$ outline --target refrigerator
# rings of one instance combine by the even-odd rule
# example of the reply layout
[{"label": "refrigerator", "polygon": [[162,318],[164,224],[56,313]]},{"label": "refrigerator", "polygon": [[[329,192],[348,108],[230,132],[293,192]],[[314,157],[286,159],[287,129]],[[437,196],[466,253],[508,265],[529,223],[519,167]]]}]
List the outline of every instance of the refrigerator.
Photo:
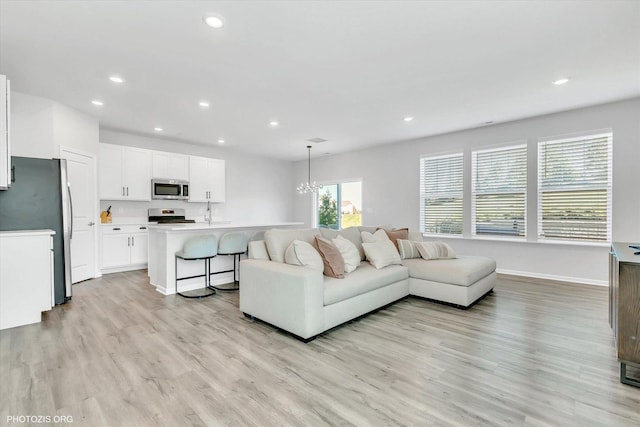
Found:
[{"label": "refrigerator", "polygon": [[65,159],[45,159],[21,157],[12,157],[12,185],[8,190],[0,191],[0,231],[50,229],[55,231],[53,238],[54,266],[54,296],[56,305],[63,304],[72,298],[72,288],[70,249],[73,230],[72,220],[73,216],[71,195]]}]

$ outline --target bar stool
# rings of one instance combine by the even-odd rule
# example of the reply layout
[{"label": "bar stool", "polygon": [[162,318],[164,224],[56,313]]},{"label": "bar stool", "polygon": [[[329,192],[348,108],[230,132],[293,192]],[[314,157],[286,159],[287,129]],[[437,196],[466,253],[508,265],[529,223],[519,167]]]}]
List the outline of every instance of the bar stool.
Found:
[{"label": "bar stool", "polygon": [[248,237],[246,233],[239,231],[234,232],[229,232],[223,235],[220,239],[217,254],[222,255],[233,256],[233,270],[228,270],[210,273],[213,274],[227,273],[233,271],[234,274],[233,287],[227,287],[213,286],[213,288],[222,291],[233,291],[239,289],[239,271],[236,279],[237,264],[239,263],[241,255],[247,253]]},{"label": "bar stool", "polygon": [[[185,298],[202,298],[211,296],[215,294],[216,290],[211,286],[210,281],[211,259],[217,255],[218,241],[216,236],[211,235],[209,236],[200,236],[194,237],[185,242],[182,250],[175,253],[175,290],[177,294]],[[204,260],[205,266],[205,273],[201,275],[197,275],[179,278],[178,275],[178,259],[190,261],[199,260]],[[190,279],[200,277],[205,277],[205,293],[198,295],[189,295],[178,292],[177,286],[178,281]]]}]

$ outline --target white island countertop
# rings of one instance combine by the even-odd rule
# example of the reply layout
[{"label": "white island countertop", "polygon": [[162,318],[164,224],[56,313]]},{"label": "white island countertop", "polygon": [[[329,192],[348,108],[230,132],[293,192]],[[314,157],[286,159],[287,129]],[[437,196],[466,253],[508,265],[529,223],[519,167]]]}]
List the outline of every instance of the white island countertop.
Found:
[{"label": "white island countertop", "polygon": [[[227,231],[242,231],[254,238],[264,231],[274,228],[299,228],[305,225],[301,222],[277,221],[270,222],[248,221],[215,221],[210,224],[205,222],[197,223],[152,224],[148,225],[148,271],[150,284],[156,287],[157,291],[165,295],[175,294],[176,289],[181,292],[204,287],[204,278],[195,276],[203,276],[206,261],[198,260],[182,260],[175,257],[176,252],[182,249],[186,241],[196,236],[205,235],[214,235],[220,239]],[[232,282],[233,276],[234,257],[230,256],[219,255],[206,262],[212,273],[211,284],[216,285]],[[182,281],[176,287],[176,277],[191,277]],[[220,275],[215,272],[225,272]],[[176,275],[176,268],[179,270]]]},{"label": "white island countertop", "polygon": [[148,229],[160,232],[185,231],[210,230],[237,229],[270,228],[300,226],[305,224],[302,222],[266,222],[262,223],[258,222],[247,222],[215,221],[210,224],[208,223],[190,223],[168,224],[149,224]]}]

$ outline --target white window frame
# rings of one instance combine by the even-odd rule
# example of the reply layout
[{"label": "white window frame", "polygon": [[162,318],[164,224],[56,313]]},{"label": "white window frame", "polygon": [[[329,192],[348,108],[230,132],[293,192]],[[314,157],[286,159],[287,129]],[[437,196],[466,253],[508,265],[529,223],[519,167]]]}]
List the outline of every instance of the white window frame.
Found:
[{"label": "white window frame", "polygon": [[[577,242],[589,244],[598,243],[610,243],[612,238],[612,164],[613,134],[611,130],[583,133],[579,136],[565,137],[546,138],[538,140],[538,162],[537,217],[537,237],[539,242]],[[543,220],[543,193],[547,192],[568,191],[587,191],[590,190],[606,190],[607,194],[606,199],[606,239],[570,238],[564,238],[556,236],[549,237],[545,236]],[[543,154],[546,156],[546,146],[552,144],[563,144],[592,139],[602,138],[604,137],[608,138],[607,175],[607,181],[604,185],[599,183],[580,185],[582,186],[567,184],[563,185],[543,186],[543,176],[545,169]]]},{"label": "white window frame", "polygon": [[[453,237],[463,237],[464,219],[464,190],[465,168],[465,155],[464,151],[457,151],[452,153],[437,155],[425,155],[420,157],[420,232],[426,235],[433,235]],[[427,225],[425,222],[426,208],[428,198],[459,198],[461,203],[460,220],[460,232],[445,232],[429,231],[426,229]],[[425,162],[453,158],[459,156],[461,164],[460,188],[459,191],[435,192],[428,193],[426,189]]]},{"label": "white window frame", "polygon": [[[527,210],[528,196],[527,192],[528,182],[528,144],[525,142],[490,148],[473,150],[471,153],[471,236],[474,238],[499,238],[524,240],[527,236]],[[507,195],[509,194],[522,194],[524,204],[523,208],[522,235],[519,234],[515,235],[506,231],[504,233],[496,232],[477,233],[477,196],[488,195]],[[478,165],[478,155],[490,153],[498,153],[515,150],[521,150],[524,163],[524,185],[520,187],[513,186],[506,189],[494,188],[487,190],[477,189]]]},{"label": "white window frame", "polygon": [[[319,223],[319,199],[324,187],[336,185],[338,186],[338,190],[337,194],[338,200],[337,199],[338,207],[338,216],[337,220],[338,226],[338,230],[342,230],[341,204],[342,200],[341,189],[341,185],[351,183],[359,182],[361,187],[361,198],[363,198],[363,180],[360,178],[356,178],[352,179],[347,179],[332,181],[325,181],[321,182],[322,187],[317,193],[313,195],[312,208],[312,220],[313,228],[320,228]],[[364,225],[364,209],[361,207],[360,211],[362,223]],[[362,201],[362,202],[364,206],[364,201]]]}]

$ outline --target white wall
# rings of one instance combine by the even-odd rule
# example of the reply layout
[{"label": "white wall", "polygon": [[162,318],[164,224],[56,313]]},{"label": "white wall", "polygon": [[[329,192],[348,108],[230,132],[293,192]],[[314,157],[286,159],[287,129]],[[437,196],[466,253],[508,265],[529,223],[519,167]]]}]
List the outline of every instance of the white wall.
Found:
[{"label": "white wall", "polygon": [[[379,146],[371,149],[312,159],[312,179],[328,182],[361,178],[363,183],[363,221],[364,225],[391,224],[419,230],[419,160],[422,155],[464,151],[466,162],[465,190],[470,188],[469,166],[471,150],[512,142],[527,141],[529,145],[528,226],[528,242],[508,242],[470,238],[470,191],[465,191],[465,237],[446,239],[459,253],[487,255],[496,259],[501,272],[588,283],[605,284],[608,278],[608,247],[536,243],[535,213],[537,185],[537,143],[539,138],[609,128],[613,129],[613,240],[640,242],[640,190],[638,172],[640,161],[640,97],[629,100],[431,137]],[[310,226],[311,197],[295,195],[294,220],[304,221]],[[294,164],[294,182],[306,181],[307,167],[306,160]],[[419,120],[438,120],[434,117]]]},{"label": "white wall", "polygon": [[[294,185],[292,177],[292,163],[290,162],[249,155],[228,148],[210,147],[165,139],[153,138],[110,130],[100,129],[100,142],[221,159],[226,160],[226,202],[222,204],[214,204],[214,219],[236,221],[291,221],[293,210],[291,194]],[[179,207],[187,209],[187,218],[200,219],[204,216],[206,204],[168,201],[136,202],[101,201],[101,211],[111,204],[115,222],[119,218],[142,218],[147,216],[147,207]]]},{"label": "white wall", "polygon": [[98,135],[98,119],[48,99],[12,91],[11,96],[11,139],[12,156],[43,158],[60,158],[60,145],[89,153],[97,153]]}]

